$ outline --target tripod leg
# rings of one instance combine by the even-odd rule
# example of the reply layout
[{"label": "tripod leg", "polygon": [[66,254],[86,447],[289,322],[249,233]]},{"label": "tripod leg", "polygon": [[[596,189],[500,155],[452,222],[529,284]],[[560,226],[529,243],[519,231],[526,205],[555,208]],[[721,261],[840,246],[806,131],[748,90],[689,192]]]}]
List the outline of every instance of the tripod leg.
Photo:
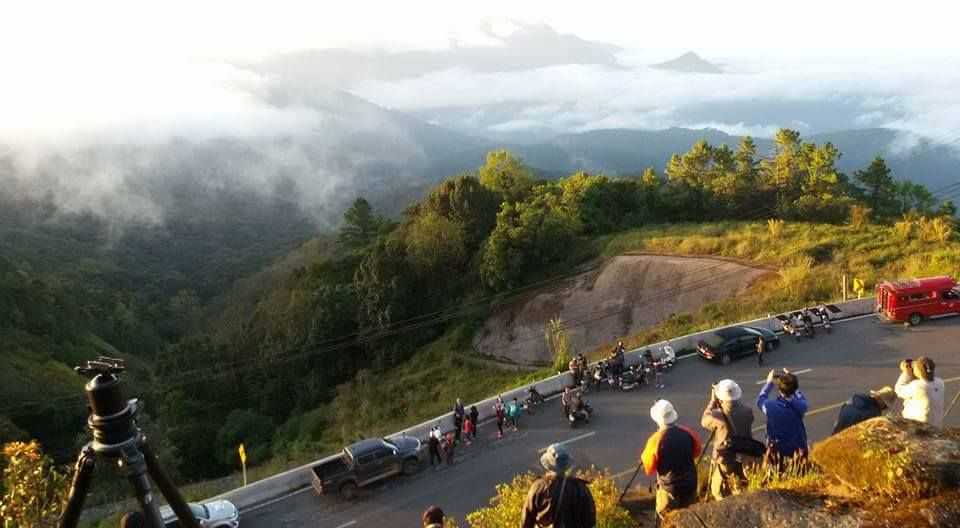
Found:
[{"label": "tripod leg", "polygon": [[127,477],[134,489],[135,495],[144,513],[147,528],[165,528],[147,475],[147,467],[143,455],[135,444],[131,443],[123,449],[121,461],[127,469]]},{"label": "tripod leg", "polygon": [[89,443],[80,452],[75,466],[75,470],[66,506],[60,518],[60,528],[76,528],[83,508],[83,504],[91,484],[95,462],[95,453]]},{"label": "tripod leg", "polygon": [[199,524],[193,515],[186,502],[160,465],[158,459],[144,439],[141,445],[141,451],[145,459],[147,469],[151,478],[157,485],[163,495],[180,520],[179,526],[186,528],[200,528]]}]

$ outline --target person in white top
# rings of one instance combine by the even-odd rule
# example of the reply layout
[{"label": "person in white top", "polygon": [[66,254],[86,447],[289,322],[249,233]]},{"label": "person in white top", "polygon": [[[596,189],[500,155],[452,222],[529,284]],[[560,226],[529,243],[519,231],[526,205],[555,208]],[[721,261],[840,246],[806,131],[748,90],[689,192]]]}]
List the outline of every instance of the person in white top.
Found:
[{"label": "person in white top", "polygon": [[921,357],[914,360],[905,360],[900,363],[901,374],[895,386],[896,395],[903,400],[903,407],[902,416],[907,419],[929,424],[939,429],[943,426],[945,390],[943,379],[935,376],[935,365],[932,359]]}]

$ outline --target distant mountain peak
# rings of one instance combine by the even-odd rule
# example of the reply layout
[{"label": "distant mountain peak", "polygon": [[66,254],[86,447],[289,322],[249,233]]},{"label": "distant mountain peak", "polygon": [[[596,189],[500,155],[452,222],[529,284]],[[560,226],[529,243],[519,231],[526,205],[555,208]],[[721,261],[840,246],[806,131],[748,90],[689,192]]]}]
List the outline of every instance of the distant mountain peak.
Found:
[{"label": "distant mountain peak", "polygon": [[666,70],[687,73],[705,73],[718,74],[724,72],[719,66],[708,61],[691,51],[687,52],[680,56],[668,61],[652,65],[651,67]]}]

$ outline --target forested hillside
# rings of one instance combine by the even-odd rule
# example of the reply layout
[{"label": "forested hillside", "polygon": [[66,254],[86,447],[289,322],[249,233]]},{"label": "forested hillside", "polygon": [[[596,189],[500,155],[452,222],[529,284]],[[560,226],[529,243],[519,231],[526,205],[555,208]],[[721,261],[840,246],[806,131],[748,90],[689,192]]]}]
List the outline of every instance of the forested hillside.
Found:
[{"label": "forested hillside", "polygon": [[[324,447],[310,442],[339,427],[343,437],[356,433],[343,424],[356,406],[384,406],[395,416],[407,416],[401,398],[363,399],[361,388],[433,343],[417,360],[454,365],[444,344],[464,337],[433,342],[453,327],[468,333],[471,322],[524,287],[569,272],[575,265],[597,257],[612,233],[651,224],[772,219],[834,223],[898,221],[905,214],[939,219],[949,239],[954,210],[947,190],[935,194],[919,185],[895,181],[882,158],[854,173],[844,175],[836,169],[840,153],[834,145],[804,142],[797,132],[782,130],[775,137],[773,154],[762,159],[755,143],[747,137],[734,148],[701,141],[671,158],[662,175],[651,168],[633,177],[614,177],[580,172],[555,180],[538,180],[530,167],[508,151],[491,151],[476,172],[450,176],[393,221],[380,215],[362,198],[347,211],[335,245],[317,241],[270,272],[228,293],[228,286],[268,264],[267,255],[290,249],[305,230],[299,218],[279,204],[239,208],[219,222],[133,229],[108,244],[85,216],[68,223],[21,219],[4,228],[0,272],[0,329],[9,373],[29,372],[33,383],[50,380],[50,396],[69,396],[81,383],[66,366],[104,350],[134,358],[136,390],[147,398],[148,413],[180,476],[193,480],[221,475],[233,469],[235,444],[244,440],[254,463],[286,454],[295,440],[303,450]],[[81,429],[81,407],[61,406],[4,383],[3,414],[12,418],[13,434],[37,436],[56,451],[71,447]],[[343,404],[330,412],[331,401]]]}]

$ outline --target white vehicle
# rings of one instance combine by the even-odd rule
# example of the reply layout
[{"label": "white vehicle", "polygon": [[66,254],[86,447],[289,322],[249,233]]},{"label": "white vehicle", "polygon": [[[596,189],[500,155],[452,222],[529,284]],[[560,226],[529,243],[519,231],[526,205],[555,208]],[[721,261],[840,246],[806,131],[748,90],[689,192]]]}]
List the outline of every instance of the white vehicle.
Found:
[{"label": "white vehicle", "polygon": [[[226,500],[217,500],[205,503],[187,503],[202,528],[237,528],[239,524],[239,512],[235,505]],[[159,509],[165,528],[179,528],[180,524],[175,514],[170,506],[164,506]]]}]

